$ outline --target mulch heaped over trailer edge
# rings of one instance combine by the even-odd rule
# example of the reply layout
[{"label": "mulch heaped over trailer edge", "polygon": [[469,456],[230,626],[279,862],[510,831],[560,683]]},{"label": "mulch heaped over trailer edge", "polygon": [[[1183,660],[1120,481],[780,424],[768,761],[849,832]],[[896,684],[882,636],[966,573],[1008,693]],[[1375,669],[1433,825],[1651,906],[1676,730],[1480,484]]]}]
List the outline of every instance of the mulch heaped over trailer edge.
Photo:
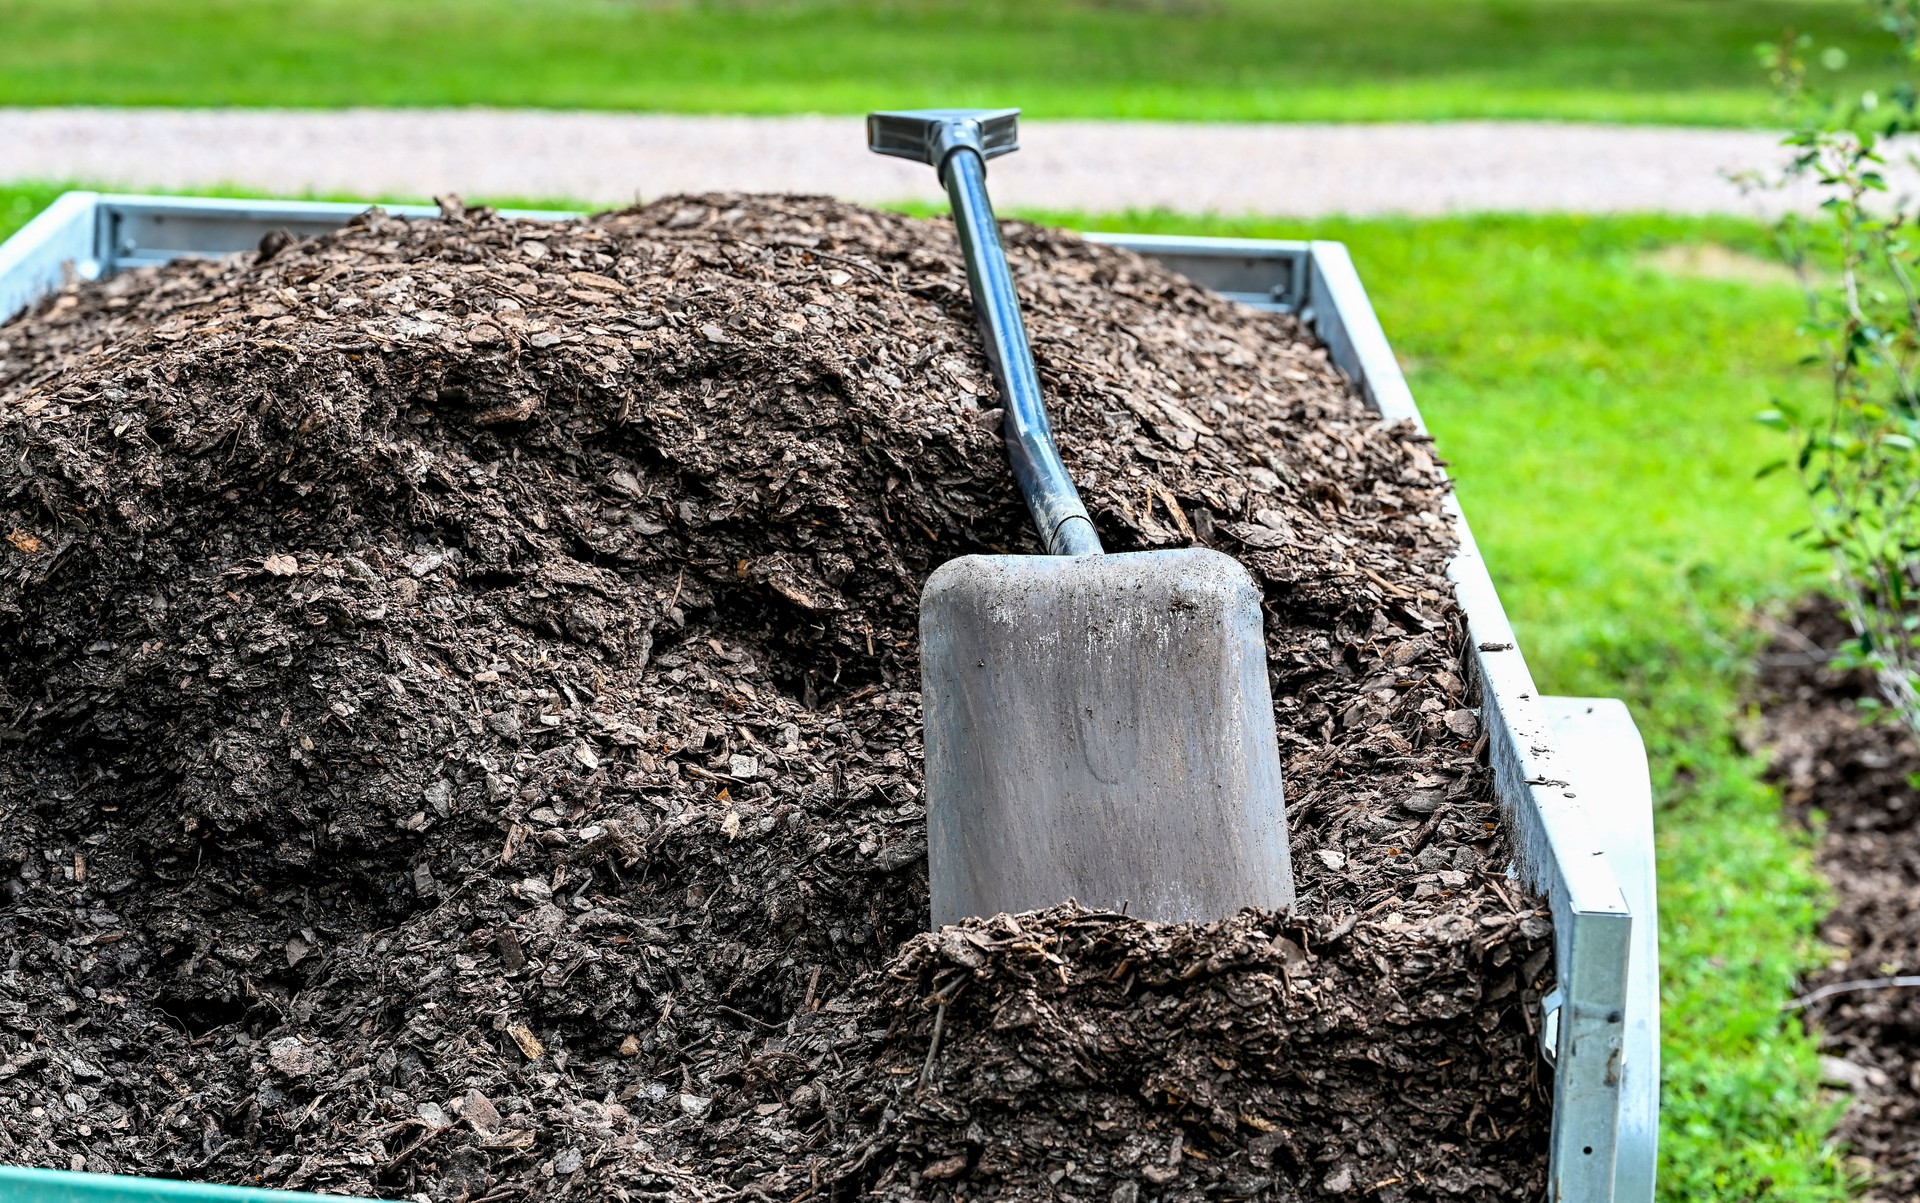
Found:
[{"label": "mulch heaped over trailer edge", "polygon": [[1448,582],[1444,480],[1421,434],[1379,422],[1294,320],[1237,309],[1132,254],[1017,225],[1007,235],[1059,441],[1112,550],[1205,543],[1239,556],[1262,584],[1302,906],[1188,929],[1063,908],[927,934],[915,636],[918,583],[954,554],[1037,550],[1009,479],[951,228],[812,198],[701,196],[572,223],[512,223],[482,212],[412,223],[372,214],[339,234],[217,263],[180,263],[67,290],[0,332],[0,558],[0,930],[13,959],[0,980],[0,1160],[434,1199],[899,1196],[1534,1198],[1544,1186],[1546,1109],[1531,1018],[1551,962],[1547,920],[1510,886]]}]

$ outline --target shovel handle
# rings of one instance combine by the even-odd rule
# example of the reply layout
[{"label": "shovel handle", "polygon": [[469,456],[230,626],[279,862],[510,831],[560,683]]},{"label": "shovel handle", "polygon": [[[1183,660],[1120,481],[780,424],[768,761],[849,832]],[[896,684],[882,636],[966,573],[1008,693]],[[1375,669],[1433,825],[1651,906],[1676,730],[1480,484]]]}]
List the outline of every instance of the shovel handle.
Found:
[{"label": "shovel handle", "polygon": [[1016,293],[986,185],[985,158],[1017,149],[1012,112],[936,111],[871,114],[868,124],[870,149],[933,164],[947,192],[962,247],[974,309],[989,363],[1005,409],[1004,434],[1013,475],[1050,555],[1086,555],[1104,552],[1097,533],[1054,443]]}]

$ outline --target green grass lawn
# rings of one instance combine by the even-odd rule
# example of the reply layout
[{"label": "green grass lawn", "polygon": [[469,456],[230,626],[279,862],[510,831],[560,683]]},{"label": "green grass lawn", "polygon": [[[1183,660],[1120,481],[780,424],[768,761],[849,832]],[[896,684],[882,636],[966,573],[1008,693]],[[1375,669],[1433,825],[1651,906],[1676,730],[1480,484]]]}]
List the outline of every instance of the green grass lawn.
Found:
[{"label": "green grass lawn", "polygon": [[1338,120],[1487,117],[1749,124],[1769,120],[1768,96],[1751,47],[1791,27],[1852,48],[1855,70],[1877,66],[1856,0],[569,0],[92,0],[0,0],[0,105],[495,105],[747,113],[838,112],[920,105],[1020,104],[1037,116]]},{"label": "green grass lawn", "polygon": [[[1205,221],[1152,213],[1100,218],[1055,215],[1077,227],[1346,240],[1459,486],[1464,505],[1541,686],[1551,692],[1624,696],[1633,708],[1652,755],[1658,811],[1665,1040],[1662,1197],[1671,1201],[1824,1200],[1848,1196],[1839,1154],[1825,1139],[1836,1114],[1819,1095],[1812,1043],[1779,1007],[1815,954],[1810,935],[1824,899],[1804,835],[1783,825],[1775,796],[1736,739],[1752,612],[1804,590],[1812,568],[1787,539],[1801,513],[1785,479],[1753,476],[1781,447],[1750,418],[1783,391],[1813,388],[1793,368],[1798,299],[1791,286],[1689,276],[1653,266],[1661,247],[1701,245],[1765,254],[1761,230],[1738,221],[1649,218],[1510,217],[1316,222]],[[53,195],[47,190],[0,193],[0,226],[11,228]]]}]

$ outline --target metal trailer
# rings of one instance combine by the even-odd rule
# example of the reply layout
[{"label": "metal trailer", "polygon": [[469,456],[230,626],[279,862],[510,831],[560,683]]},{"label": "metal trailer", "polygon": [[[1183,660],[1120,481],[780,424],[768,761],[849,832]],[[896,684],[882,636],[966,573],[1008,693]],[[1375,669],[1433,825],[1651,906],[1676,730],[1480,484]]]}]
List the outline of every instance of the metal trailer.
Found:
[{"label": "metal trailer", "polygon": [[[1472,676],[1479,691],[1497,797],[1514,834],[1517,879],[1549,901],[1555,930],[1556,987],[1540,1006],[1540,1048],[1553,1077],[1549,1203],[1651,1203],[1656,1161],[1659,1069],[1656,907],[1650,783],[1641,739],[1625,706],[1617,700],[1540,697],[1456,499],[1446,507],[1460,544],[1448,571],[1469,626]],[[183,256],[215,256],[250,249],[272,228],[312,236],[338,228],[366,207],[360,204],[231,200],[70,192],[0,246],[0,323],[74,277],[90,279]],[[1384,420],[1424,424],[1343,243],[1094,234],[1090,240],[1135,250],[1228,297],[1260,309],[1295,314],[1318,336]],[[0,1168],[0,1197],[25,1203],[293,1203],[296,1194],[55,1171]],[[388,206],[388,212],[407,217],[436,216],[430,207]],[[550,210],[510,213],[535,220],[575,216]]]}]

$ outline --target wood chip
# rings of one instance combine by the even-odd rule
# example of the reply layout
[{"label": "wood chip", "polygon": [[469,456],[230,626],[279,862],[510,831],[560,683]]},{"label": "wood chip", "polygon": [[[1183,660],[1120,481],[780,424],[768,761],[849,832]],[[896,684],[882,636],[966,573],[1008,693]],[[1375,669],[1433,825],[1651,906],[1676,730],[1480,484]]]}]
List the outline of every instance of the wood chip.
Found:
[{"label": "wood chip", "polygon": [[545,1054],[544,1046],[525,1023],[517,1021],[509,1024],[506,1030],[524,1055],[530,1060],[536,1060]]}]

